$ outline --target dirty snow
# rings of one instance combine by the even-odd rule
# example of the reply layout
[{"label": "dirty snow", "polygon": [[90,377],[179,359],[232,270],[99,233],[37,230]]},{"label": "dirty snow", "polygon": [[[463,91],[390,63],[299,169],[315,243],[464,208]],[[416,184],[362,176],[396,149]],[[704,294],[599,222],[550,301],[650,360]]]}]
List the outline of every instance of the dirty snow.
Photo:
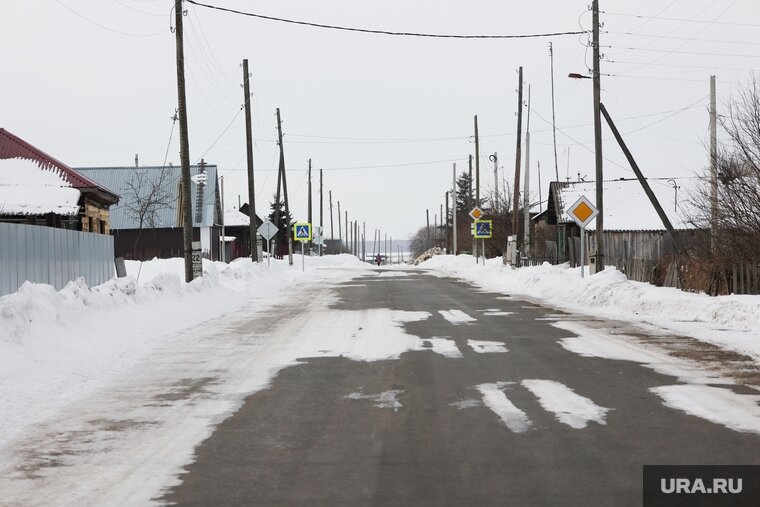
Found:
[{"label": "dirty snow", "polygon": [[650,390],[662,398],[667,406],[727,427],[736,431],[760,434],[760,395],[738,394],[729,389],[703,385],[673,385],[651,388]]},{"label": "dirty snow", "polygon": [[354,400],[369,400],[373,402],[375,407],[382,408],[392,408],[395,413],[403,406],[396,398],[404,391],[400,390],[389,390],[373,395],[365,395],[360,392],[349,394],[346,398]]}]

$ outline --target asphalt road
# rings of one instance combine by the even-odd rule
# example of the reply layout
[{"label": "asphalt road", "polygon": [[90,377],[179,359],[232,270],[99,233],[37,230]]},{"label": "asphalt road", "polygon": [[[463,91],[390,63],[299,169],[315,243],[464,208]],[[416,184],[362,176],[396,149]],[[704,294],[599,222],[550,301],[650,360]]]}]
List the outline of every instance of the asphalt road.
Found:
[{"label": "asphalt road", "polygon": [[[633,362],[581,356],[562,347],[557,341],[573,334],[550,325],[557,320],[571,320],[575,317],[502,295],[485,293],[463,283],[420,273],[399,277],[363,277],[338,290],[339,300],[331,310],[360,310],[376,308],[430,312],[431,318],[407,323],[404,331],[424,339],[444,337],[455,342],[462,357],[452,358],[429,350],[409,351],[396,360],[368,362],[337,358],[302,358],[303,363],[280,371],[269,388],[249,396],[242,408],[218,426],[196,451],[196,459],[162,500],[180,505],[453,506],[642,505],[642,464],[760,464],[760,435],[739,432],[666,406],[649,388],[682,383],[677,379]],[[600,407],[609,408],[603,424],[591,420],[583,429],[570,426],[540,404],[538,397],[521,382],[528,379],[550,380],[561,383]],[[526,415],[530,426],[516,432],[485,403],[478,385],[491,384]],[[477,353],[467,340],[502,342],[509,352]],[[453,324],[439,312],[457,309],[477,320]],[[721,387],[746,393],[749,387],[737,385]],[[331,319],[329,310],[320,318]]]}]

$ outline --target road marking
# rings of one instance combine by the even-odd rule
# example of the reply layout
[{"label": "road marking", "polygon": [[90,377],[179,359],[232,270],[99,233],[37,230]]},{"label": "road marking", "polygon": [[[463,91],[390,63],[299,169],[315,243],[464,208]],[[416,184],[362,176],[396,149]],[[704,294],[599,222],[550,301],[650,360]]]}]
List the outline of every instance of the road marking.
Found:
[{"label": "road marking", "polygon": [[504,316],[513,315],[514,313],[515,312],[503,311],[487,311],[482,314],[485,316]]},{"label": "road marking", "polygon": [[548,411],[553,413],[559,421],[575,429],[581,429],[586,427],[589,421],[593,421],[601,425],[606,425],[605,419],[607,412],[612,409],[598,406],[591,400],[578,394],[562,383],[550,380],[526,379],[520,383],[535,395],[543,408]]},{"label": "road marking", "polygon": [[492,341],[487,341],[473,340],[469,339],[468,344],[475,352],[480,353],[506,353],[508,350],[504,343],[500,342]]},{"label": "road marking", "polygon": [[519,409],[509,400],[501,389],[511,383],[505,382],[499,382],[497,383],[486,383],[475,386],[482,395],[483,403],[499,417],[510,430],[516,433],[524,433],[530,428],[531,422],[526,413]]},{"label": "road marking", "polygon": [[401,390],[389,390],[373,395],[365,395],[360,392],[349,394],[344,398],[355,400],[369,400],[375,402],[373,406],[380,408],[392,408],[395,413],[403,406],[397,399],[397,396],[404,392]]},{"label": "road marking", "polygon": [[453,324],[457,325],[463,323],[470,322],[474,322],[478,319],[472,317],[460,310],[453,309],[446,311],[442,310],[438,312],[447,320]]},{"label": "road marking", "polygon": [[457,346],[454,340],[443,338],[431,338],[429,339],[423,339],[423,342],[429,343],[433,352],[440,354],[448,358],[461,358],[463,357],[461,352]]}]

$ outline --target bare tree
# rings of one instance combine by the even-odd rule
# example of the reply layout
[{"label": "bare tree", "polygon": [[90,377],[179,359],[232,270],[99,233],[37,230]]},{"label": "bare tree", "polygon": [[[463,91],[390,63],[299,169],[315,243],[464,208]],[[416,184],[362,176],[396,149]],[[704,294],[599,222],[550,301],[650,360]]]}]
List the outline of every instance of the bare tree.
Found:
[{"label": "bare tree", "polygon": [[[728,139],[718,152],[718,204],[715,219],[715,237],[713,242],[718,259],[726,259],[746,261],[758,259],[757,246],[760,242],[760,80],[754,74],[747,83],[739,89],[726,106],[727,113],[719,118],[719,122]],[[710,229],[712,217],[710,177],[706,178],[692,199],[697,211],[692,221],[701,228]]]},{"label": "bare tree", "polygon": [[156,222],[159,212],[165,209],[169,209],[173,203],[169,187],[173,182],[171,170],[167,167],[162,167],[159,171],[155,172],[137,168],[126,183],[124,194],[126,214],[138,223],[138,231],[133,248],[133,258],[136,258],[136,253],[144,227],[153,228],[160,224]]}]

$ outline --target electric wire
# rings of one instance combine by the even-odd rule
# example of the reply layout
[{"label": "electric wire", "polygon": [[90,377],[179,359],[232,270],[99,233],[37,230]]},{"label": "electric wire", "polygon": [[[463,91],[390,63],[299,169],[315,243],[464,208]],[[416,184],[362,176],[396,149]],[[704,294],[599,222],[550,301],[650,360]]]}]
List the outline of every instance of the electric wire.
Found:
[{"label": "electric wire", "polygon": [[144,38],[165,35],[165,31],[150,33],[145,33],[143,34],[126,32],[118,30],[112,28],[97,22],[85,16],[76,10],[67,5],[60,0],[56,0],[57,3],[77,16],[89,23],[111,32],[124,36]]},{"label": "electric wire", "polygon": [[263,15],[204,3],[193,0],[184,0],[187,2],[194,5],[244,16],[292,24],[326,29],[373,34],[409,37],[434,38],[467,39],[517,39],[547,37],[569,35],[578,35],[584,33],[580,31],[568,31],[528,34],[506,35],[462,35],[407,32],[398,32],[386,30],[380,30],[349,27],[302,21]]},{"label": "electric wire", "polygon": [[620,13],[605,11],[601,11],[599,12],[608,15],[626,17],[631,17],[641,19],[653,19],[671,21],[676,21],[708,24],[715,24],[731,26],[760,27],[760,24],[751,23],[729,22],[724,22],[712,20],[702,20],[655,16],[638,15],[636,14]]}]

